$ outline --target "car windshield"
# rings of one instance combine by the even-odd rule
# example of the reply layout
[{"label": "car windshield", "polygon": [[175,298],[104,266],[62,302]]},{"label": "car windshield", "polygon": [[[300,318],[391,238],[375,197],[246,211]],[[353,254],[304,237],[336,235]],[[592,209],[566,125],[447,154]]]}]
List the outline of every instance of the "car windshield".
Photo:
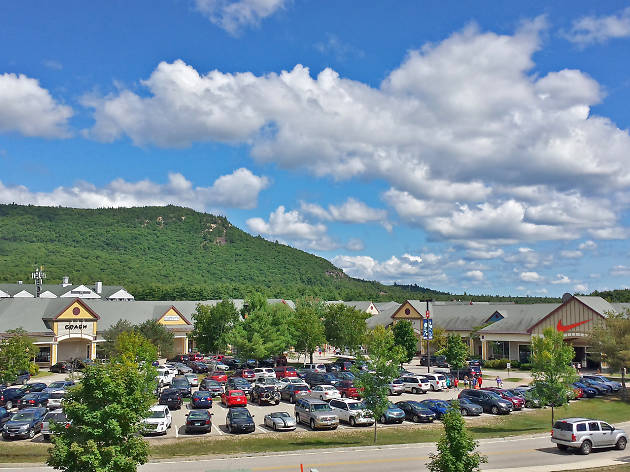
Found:
[{"label": "car windshield", "polygon": [[294,387],[294,391],[306,391],[310,389],[305,385],[297,385],[295,386]]},{"label": "car windshield", "polygon": [[206,398],[211,397],[211,396],[210,392],[198,391],[199,392],[195,392],[194,396],[198,398]]},{"label": "car windshield", "polygon": [[436,400],[435,405],[442,408],[448,408],[449,406],[449,404],[447,402],[443,401],[437,401]]},{"label": "car windshield", "polygon": [[34,418],[34,414],[32,413],[28,413],[20,412],[20,413],[13,414],[15,415],[11,418],[11,421],[30,421]]},{"label": "car windshield", "polygon": [[289,418],[290,416],[291,415],[287,412],[275,412],[271,414],[271,417],[276,418]]},{"label": "car windshield", "polygon": [[347,404],[349,408],[349,410],[361,410],[365,409],[365,404],[361,402],[357,402],[357,403],[352,402]]},{"label": "car windshield", "polygon": [[336,389],[332,386],[322,386],[322,389],[325,390],[332,391]]},{"label": "car windshield", "polygon": [[242,391],[232,391],[231,393],[230,391],[230,396],[235,397],[243,396],[244,395]]},{"label": "car windshield", "polygon": [[50,388],[62,388],[65,386],[65,382],[61,381],[56,381],[58,382],[53,382],[47,387]]},{"label": "car windshield", "polygon": [[218,381],[209,379],[210,380],[206,380],[205,383],[208,387],[209,386],[215,387],[220,386],[220,385]]},{"label": "car windshield", "polygon": [[327,404],[321,404],[317,403],[313,405],[313,410],[316,411],[331,411],[331,407]]},{"label": "car windshield", "polygon": [[153,410],[155,411],[151,411],[149,418],[165,418],[165,411],[163,410]]},{"label": "car windshield", "polygon": [[392,384],[399,384],[397,385],[403,384],[403,381],[399,379],[396,379],[392,381]]},{"label": "car windshield", "polygon": [[[293,367],[286,367],[286,372],[296,372],[295,368]],[[288,417],[288,414],[287,415]]]},{"label": "car windshield", "polygon": [[493,398],[498,399],[502,399],[502,398],[498,393],[491,391],[486,391],[487,394]]},{"label": "car windshield", "polygon": [[408,401],[407,404],[414,407],[419,408],[424,408],[424,406],[420,403],[416,401]]},{"label": "car windshield", "polygon": [[175,386],[189,386],[189,382],[185,379],[174,379],[171,383]]},{"label": "car windshield", "polygon": [[232,418],[237,419],[246,419],[251,418],[250,412],[246,411],[231,410]]},{"label": "car windshield", "polygon": [[206,418],[208,417],[208,413],[204,411],[194,411],[194,410],[190,412],[189,417],[190,418]]}]

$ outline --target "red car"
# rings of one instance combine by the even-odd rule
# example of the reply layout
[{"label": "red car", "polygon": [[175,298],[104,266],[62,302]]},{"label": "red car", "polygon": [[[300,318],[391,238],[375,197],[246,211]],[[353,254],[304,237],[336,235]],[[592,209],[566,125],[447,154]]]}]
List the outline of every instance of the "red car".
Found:
[{"label": "red car", "polygon": [[360,399],[361,397],[359,390],[354,385],[352,381],[343,381],[338,384],[336,388],[340,393],[342,398],[345,397],[349,398]]},{"label": "red car", "polygon": [[241,377],[247,380],[251,380],[256,378],[255,374],[253,370],[249,369],[243,369],[235,371],[234,377]]},{"label": "red car", "polygon": [[487,387],[480,390],[485,390],[492,391],[500,395],[502,398],[511,402],[513,406],[513,410],[521,410],[525,405],[525,399],[519,396],[513,395],[508,391],[504,389],[493,387]]},{"label": "red car", "polygon": [[280,366],[282,367],[277,367],[274,369],[276,377],[277,378],[279,379],[284,378],[290,378],[292,377],[297,378],[298,374],[295,368],[291,366]]},{"label": "red car", "polygon": [[215,380],[220,383],[226,383],[227,381],[227,376],[224,372],[216,371],[215,372],[211,372],[206,375],[206,378],[211,378],[209,379]]},{"label": "red car", "polygon": [[191,361],[202,361],[204,356],[199,353],[193,353],[188,355],[188,360]]},{"label": "red car", "polygon": [[242,390],[231,390],[224,392],[221,396],[221,401],[224,405],[228,407],[239,406],[247,406],[247,398]]}]

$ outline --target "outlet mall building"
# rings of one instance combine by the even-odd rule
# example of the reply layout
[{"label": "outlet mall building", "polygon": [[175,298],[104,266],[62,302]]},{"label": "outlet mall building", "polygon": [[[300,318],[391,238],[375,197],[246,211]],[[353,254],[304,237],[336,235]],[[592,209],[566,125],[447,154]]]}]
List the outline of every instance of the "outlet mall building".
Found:
[{"label": "outlet mall building", "polygon": [[[194,347],[187,337],[193,328],[193,314],[198,304],[214,305],[221,300],[191,301],[135,301],[133,296],[121,286],[105,286],[98,282],[94,286],[71,285],[65,277],[62,285],[41,285],[38,297],[35,285],[15,284],[0,284],[0,337],[10,329],[23,328],[41,349],[37,361],[43,366],[70,359],[96,358],[103,339],[102,333],[122,318],[136,325],[149,320],[155,320],[174,333],[177,353],[187,353]],[[536,304],[432,302],[408,300],[403,303],[392,302],[376,303],[368,301],[334,302],[352,306],[370,315],[367,321],[368,327],[389,326],[403,319],[411,321],[419,340],[418,349],[424,353],[425,344],[420,341],[421,323],[428,310],[435,328],[440,328],[448,334],[457,334],[467,339],[472,354],[485,359],[503,358],[525,362],[529,360],[532,336],[539,336],[548,327],[563,332],[566,341],[574,347],[576,354],[574,361],[586,366],[596,366],[596,362],[590,360],[587,337],[592,327],[602,323],[609,312],[624,312],[630,304],[612,304],[599,297],[565,295],[561,304]],[[268,303],[284,303],[294,309],[294,303],[288,300],[271,299]],[[238,310],[244,306],[244,300],[232,300]]]}]

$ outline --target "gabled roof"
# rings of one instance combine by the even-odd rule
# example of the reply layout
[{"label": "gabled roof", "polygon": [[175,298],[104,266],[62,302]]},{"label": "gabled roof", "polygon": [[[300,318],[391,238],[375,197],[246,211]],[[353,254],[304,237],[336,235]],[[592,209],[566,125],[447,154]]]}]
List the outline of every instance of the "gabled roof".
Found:
[{"label": "gabled roof", "polygon": [[400,303],[394,302],[386,302],[382,303],[376,303],[374,304],[379,313],[370,317],[366,321],[368,329],[371,329],[377,326],[387,326],[393,323],[392,315],[396,312],[401,305]]},{"label": "gabled roof", "polygon": [[341,303],[347,306],[349,306],[357,309],[358,310],[365,312],[369,309],[373,302],[369,301],[342,301],[340,302],[332,302],[335,303]]},{"label": "gabled roof", "polygon": [[574,298],[578,300],[593,310],[601,315],[605,316],[607,312],[611,312],[615,311],[614,306],[604,299],[598,296],[574,296]]},{"label": "gabled roof", "polygon": [[548,314],[559,306],[558,304],[516,304],[504,307],[500,311],[504,318],[493,323],[480,330],[479,333],[517,334],[527,334],[529,329],[547,316]]}]

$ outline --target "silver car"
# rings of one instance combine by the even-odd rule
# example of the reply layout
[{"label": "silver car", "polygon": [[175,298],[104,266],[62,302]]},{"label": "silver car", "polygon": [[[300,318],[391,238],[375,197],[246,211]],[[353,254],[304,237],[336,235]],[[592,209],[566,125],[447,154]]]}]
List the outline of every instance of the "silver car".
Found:
[{"label": "silver car", "polygon": [[296,429],[296,422],[294,418],[287,412],[275,412],[265,415],[264,420],[264,425],[271,428],[275,431],[291,431]]},{"label": "silver car", "polygon": [[402,380],[398,379],[396,379],[389,383],[389,395],[400,395],[405,392],[405,386]]},{"label": "silver car", "polygon": [[339,419],[328,403],[320,400],[310,399],[300,399],[296,401],[295,410],[295,414],[296,422],[300,423],[308,424],[311,428],[313,430],[321,428],[327,428],[336,429],[339,424]]},{"label": "silver car", "polygon": [[42,424],[42,428],[41,432],[44,440],[48,441],[54,433],[51,428],[51,421],[61,425],[68,425],[67,418],[64,412],[60,409],[56,409],[48,412],[44,418]]},{"label": "silver car", "polygon": [[582,454],[587,455],[595,448],[601,448],[614,447],[619,450],[625,449],[627,442],[627,434],[622,430],[614,427],[603,421],[593,419],[581,418],[567,418],[555,422],[552,431],[551,441],[556,444],[560,450],[566,450],[570,448],[578,449]]}]

